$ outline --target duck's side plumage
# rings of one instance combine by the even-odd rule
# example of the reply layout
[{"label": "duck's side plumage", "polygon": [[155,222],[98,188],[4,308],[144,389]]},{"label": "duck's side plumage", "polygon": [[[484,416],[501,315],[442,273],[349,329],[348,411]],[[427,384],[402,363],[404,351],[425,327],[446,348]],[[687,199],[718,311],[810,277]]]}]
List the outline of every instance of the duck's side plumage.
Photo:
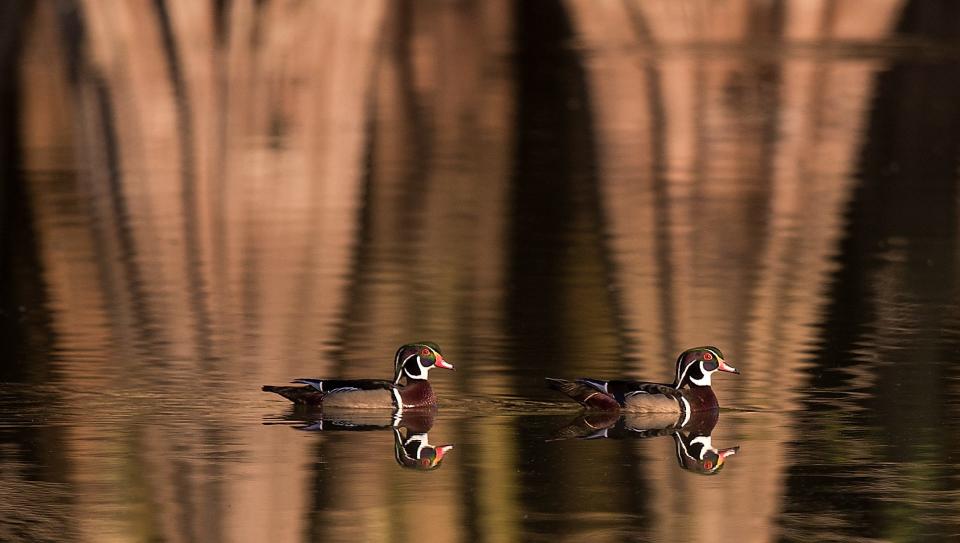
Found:
[{"label": "duck's side plumage", "polygon": [[276,393],[298,404],[311,405],[336,408],[375,409],[391,409],[402,408],[407,409],[432,406],[436,404],[437,398],[429,382],[421,380],[414,381],[406,385],[394,385],[391,381],[377,380],[331,380],[300,379],[296,380],[309,386],[263,386],[263,391]]}]

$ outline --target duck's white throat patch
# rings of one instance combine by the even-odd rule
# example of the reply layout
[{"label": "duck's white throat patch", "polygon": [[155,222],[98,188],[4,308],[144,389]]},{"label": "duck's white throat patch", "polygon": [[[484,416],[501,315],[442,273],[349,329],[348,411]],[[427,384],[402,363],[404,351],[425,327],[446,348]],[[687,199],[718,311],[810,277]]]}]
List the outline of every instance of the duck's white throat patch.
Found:
[{"label": "duck's white throat patch", "polygon": [[701,366],[701,370],[703,373],[703,377],[699,378],[690,377],[690,382],[698,386],[711,386],[711,377],[713,372],[703,370],[702,365]]},{"label": "duck's white throat patch", "polygon": [[707,451],[715,450],[712,445],[712,440],[711,436],[701,436],[695,438],[691,441],[691,445],[699,444],[702,447],[699,454],[699,459],[702,461]]},{"label": "duck's white throat patch", "polygon": [[428,378],[428,373],[432,366],[424,366],[419,355],[413,355],[406,360],[409,360],[412,356],[416,356],[416,368],[419,372],[415,373],[411,372],[410,364],[405,361],[404,366],[404,372],[410,379],[419,379],[423,380]]}]

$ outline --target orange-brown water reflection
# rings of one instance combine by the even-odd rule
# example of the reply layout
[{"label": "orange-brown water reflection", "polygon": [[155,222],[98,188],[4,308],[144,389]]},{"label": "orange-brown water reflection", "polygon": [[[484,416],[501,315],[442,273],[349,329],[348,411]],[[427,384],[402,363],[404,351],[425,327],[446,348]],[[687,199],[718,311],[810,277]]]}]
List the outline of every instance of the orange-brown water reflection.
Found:
[{"label": "orange-brown water reflection", "polygon": [[[4,6],[2,89],[0,156],[4,165],[3,317],[5,354],[0,380],[0,539],[266,541],[367,540],[732,540],[917,539],[958,532],[955,354],[960,347],[956,157],[960,155],[955,8],[947,2],[749,2],[380,2],[107,2],[88,0]],[[674,439],[552,442],[552,433],[577,412],[543,388],[542,376],[617,375],[669,382],[675,353],[698,344],[718,344],[743,374],[714,380],[724,411],[712,442],[741,448],[717,477],[695,477],[677,468]],[[432,380],[443,401],[428,442],[456,445],[440,467],[427,473],[398,468],[391,420],[376,432],[296,432],[270,421],[285,418],[289,405],[259,392],[259,385],[307,376],[385,377],[398,343],[437,340],[459,371]]]}]

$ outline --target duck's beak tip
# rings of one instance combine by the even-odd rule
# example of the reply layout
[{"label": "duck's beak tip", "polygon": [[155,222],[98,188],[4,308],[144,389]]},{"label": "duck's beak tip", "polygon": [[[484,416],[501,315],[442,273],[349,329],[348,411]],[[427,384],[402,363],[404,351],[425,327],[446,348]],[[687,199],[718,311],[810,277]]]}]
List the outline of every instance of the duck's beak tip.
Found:
[{"label": "duck's beak tip", "polygon": [[726,362],[720,361],[718,369],[721,371],[735,374],[739,375],[740,371],[736,368],[727,364]]}]

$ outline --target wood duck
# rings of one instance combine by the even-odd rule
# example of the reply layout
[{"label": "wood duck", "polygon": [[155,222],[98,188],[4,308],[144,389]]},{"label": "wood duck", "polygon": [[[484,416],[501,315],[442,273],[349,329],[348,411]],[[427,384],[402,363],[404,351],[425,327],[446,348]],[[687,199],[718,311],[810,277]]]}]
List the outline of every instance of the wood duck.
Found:
[{"label": "wood duck", "polygon": [[724,466],[726,458],[739,452],[739,446],[727,448],[715,448],[710,438],[719,417],[719,410],[708,410],[694,413],[684,421],[678,420],[676,416],[659,413],[622,413],[611,411],[589,411],[557,432],[557,436],[552,441],[567,439],[609,439],[650,438],[669,435],[674,438],[678,463],[683,470],[702,475],[712,475],[718,473]]},{"label": "wood duck", "polygon": [[710,346],[687,349],[677,359],[675,380],[671,385],[629,380],[603,380],[583,378],[572,381],[547,377],[548,386],[565,394],[591,409],[645,413],[676,414],[688,419],[692,413],[717,409],[718,401],[711,387],[711,375],[718,371],[740,374],[738,370],[726,364],[720,349]]},{"label": "wood duck", "polygon": [[295,379],[292,383],[299,383],[306,386],[278,386],[266,385],[262,387],[263,391],[276,393],[296,403],[326,408],[357,409],[391,409],[398,410],[431,407],[437,405],[437,399],[428,381],[428,372],[436,367],[453,370],[454,366],[444,359],[437,344],[429,341],[402,345],[395,354],[394,380],[359,379],[355,380],[304,378]]}]

